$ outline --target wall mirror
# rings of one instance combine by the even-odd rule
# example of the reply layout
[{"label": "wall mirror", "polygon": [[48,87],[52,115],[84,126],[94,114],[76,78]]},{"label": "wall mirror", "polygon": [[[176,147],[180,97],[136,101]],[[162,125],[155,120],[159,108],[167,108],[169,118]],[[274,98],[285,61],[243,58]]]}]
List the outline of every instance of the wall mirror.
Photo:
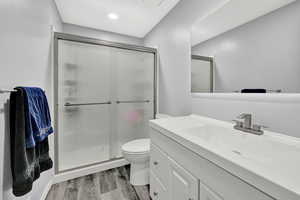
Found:
[{"label": "wall mirror", "polygon": [[[292,9],[296,4],[285,7],[286,8],[274,9],[275,1],[268,1],[263,6],[260,1],[245,1],[242,6],[239,1],[228,1],[225,5],[215,10],[203,18],[196,20],[191,29],[191,55],[195,55],[199,58],[208,56],[213,58],[213,80],[207,68],[195,66],[200,65],[200,61],[192,58],[192,84],[191,89],[192,93],[202,93],[206,92],[223,93],[273,93],[268,96],[286,96],[277,94],[300,93],[300,74],[299,21],[290,19],[299,19],[297,11]],[[276,6],[281,7],[292,2],[286,1],[282,1]],[[266,11],[263,15],[256,13],[256,15],[254,10]],[[209,85],[210,80],[214,81]]]},{"label": "wall mirror", "polygon": [[242,53],[237,53],[237,57],[220,57],[210,57],[198,55],[192,55],[191,60],[191,92],[194,93],[300,93],[300,80],[297,75],[300,74],[300,68],[296,65],[288,68],[284,67],[279,64],[275,64],[270,66],[264,66],[263,63],[257,64],[259,61],[252,61],[249,63],[244,63],[238,58],[243,57]]},{"label": "wall mirror", "polygon": [[[274,63],[273,65],[265,64],[255,59],[248,62],[243,62],[241,58],[245,57],[237,51],[236,56],[226,57],[219,56],[209,57],[197,55],[192,55],[191,62],[191,92],[194,93],[271,93],[275,94],[284,93],[300,93],[300,81],[299,77],[300,71],[300,67],[293,62],[291,65],[291,61]],[[244,60],[250,60],[245,58]]]},{"label": "wall mirror", "polygon": [[192,55],[191,59],[191,92],[194,93],[210,93],[214,91],[214,64],[213,59],[212,57],[208,57],[196,55]]}]

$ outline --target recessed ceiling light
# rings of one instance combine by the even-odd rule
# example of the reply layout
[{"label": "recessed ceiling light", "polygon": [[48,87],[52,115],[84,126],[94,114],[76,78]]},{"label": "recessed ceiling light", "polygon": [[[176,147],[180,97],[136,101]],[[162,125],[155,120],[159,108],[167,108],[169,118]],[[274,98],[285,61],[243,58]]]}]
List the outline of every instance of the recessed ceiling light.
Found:
[{"label": "recessed ceiling light", "polygon": [[108,18],[112,20],[116,20],[120,18],[119,17],[116,13],[109,13],[108,16]]}]

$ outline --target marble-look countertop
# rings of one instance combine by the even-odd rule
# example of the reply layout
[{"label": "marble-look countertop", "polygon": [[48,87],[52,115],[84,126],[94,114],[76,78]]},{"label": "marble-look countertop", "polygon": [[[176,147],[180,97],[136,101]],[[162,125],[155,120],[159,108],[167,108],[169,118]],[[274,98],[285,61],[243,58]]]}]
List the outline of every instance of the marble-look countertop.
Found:
[{"label": "marble-look countertop", "polygon": [[285,200],[300,200],[300,139],[269,131],[265,131],[264,135],[259,136],[233,129],[233,123],[222,121],[196,115],[189,115],[191,116],[165,118],[150,121],[150,126],[165,135],[176,141],[197,154],[209,160],[258,189],[268,194],[276,199]]}]

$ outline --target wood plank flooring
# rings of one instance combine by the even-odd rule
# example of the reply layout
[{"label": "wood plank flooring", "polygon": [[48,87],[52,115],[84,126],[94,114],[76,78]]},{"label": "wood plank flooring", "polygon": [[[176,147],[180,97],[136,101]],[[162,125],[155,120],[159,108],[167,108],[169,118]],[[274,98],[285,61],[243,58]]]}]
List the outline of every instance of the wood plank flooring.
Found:
[{"label": "wood plank flooring", "polygon": [[151,200],[149,193],[149,186],[132,186],[129,182],[129,175],[130,171],[129,165],[123,167],[112,169],[94,174],[74,179],[64,182],[53,185],[47,196],[46,200]]}]

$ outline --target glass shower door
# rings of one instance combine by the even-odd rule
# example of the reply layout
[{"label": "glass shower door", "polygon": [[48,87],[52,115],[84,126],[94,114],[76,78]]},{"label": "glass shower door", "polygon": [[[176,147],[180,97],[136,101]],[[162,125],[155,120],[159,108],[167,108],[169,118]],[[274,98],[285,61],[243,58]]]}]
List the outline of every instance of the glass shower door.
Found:
[{"label": "glass shower door", "polygon": [[58,132],[58,170],[62,171],[89,165],[108,160],[111,158],[110,140],[111,140],[111,88],[111,48],[109,47],[65,40],[58,40],[58,118],[57,122]]},{"label": "glass shower door", "polygon": [[154,119],[155,107],[154,89],[155,77],[155,50],[141,47],[135,47],[90,39],[62,34],[56,41],[57,48],[56,71],[56,87],[57,91],[56,96],[56,124],[57,134],[55,135],[56,147],[56,172],[60,172],[88,166],[122,157],[121,146],[127,142],[136,139],[149,137],[148,123],[150,119]]},{"label": "glass shower door", "polygon": [[148,126],[149,120],[154,118],[154,61],[155,63],[154,53],[143,52],[123,49],[114,48],[112,51],[114,56],[113,65],[114,74],[113,81],[114,86],[113,97],[115,105],[113,114],[115,115],[114,120],[116,125],[112,127],[114,133],[113,137],[116,137],[114,141],[118,144],[114,146],[112,154],[116,157],[122,157],[121,146],[125,143],[132,140],[142,138],[149,138]]}]

